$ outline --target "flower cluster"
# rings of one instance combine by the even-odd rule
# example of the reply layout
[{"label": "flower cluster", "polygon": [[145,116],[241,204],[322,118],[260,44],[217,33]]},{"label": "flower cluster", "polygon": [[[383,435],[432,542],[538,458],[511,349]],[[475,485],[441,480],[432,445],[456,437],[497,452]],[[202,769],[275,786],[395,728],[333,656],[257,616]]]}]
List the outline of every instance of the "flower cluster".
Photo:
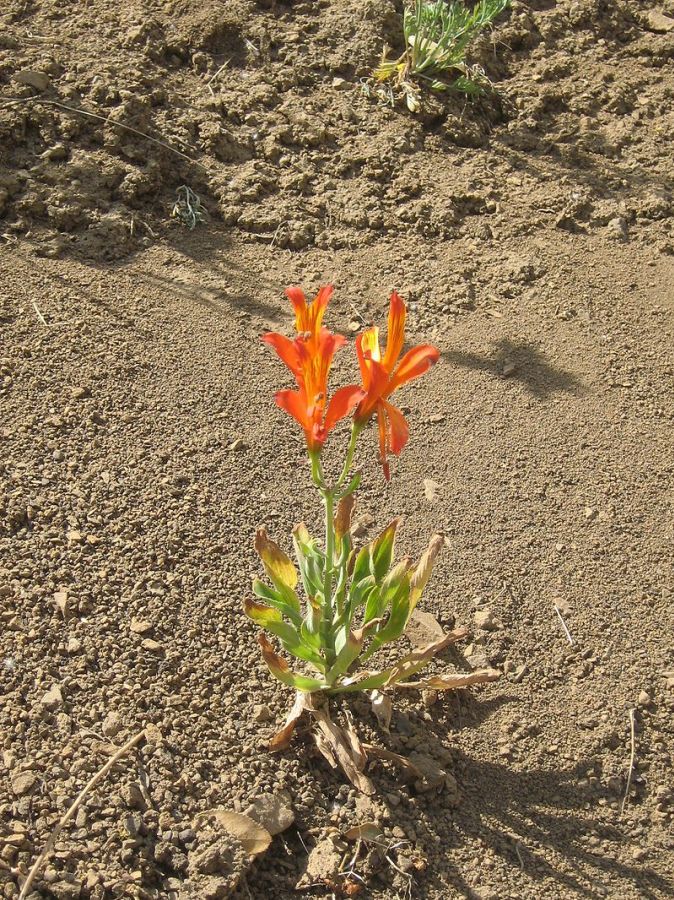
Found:
[{"label": "flower cluster", "polygon": [[290,287],[286,292],[295,312],[296,337],[292,340],[281,334],[270,332],[262,339],[273,348],[295,377],[297,390],[280,390],[275,396],[278,406],[292,416],[303,428],[310,457],[315,461],[322,449],[328,435],[338,422],[353,413],[352,449],[360,432],[376,413],[378,423],[380,458],[386,480],[390,478],[388,454],[399,455],[408,441],[409,429],[404,414],[388,400],[398,388],[423,374],[437,361],[439,354],[436,348],[427,344],[421,344],[409,350],[401,357],[404,341],[406,310],[404,302],[396,292],[391,295],[386,348],[382,354],[378,327],[371,327],[358,336],[356,345],[362,383],[340,387],[328,400],[328,379],[334,355],[346,342],[345,337],[333,333],[322,325],[324,314],[333,290],[332,286],[324,286],[310,303],[299,287]]}]

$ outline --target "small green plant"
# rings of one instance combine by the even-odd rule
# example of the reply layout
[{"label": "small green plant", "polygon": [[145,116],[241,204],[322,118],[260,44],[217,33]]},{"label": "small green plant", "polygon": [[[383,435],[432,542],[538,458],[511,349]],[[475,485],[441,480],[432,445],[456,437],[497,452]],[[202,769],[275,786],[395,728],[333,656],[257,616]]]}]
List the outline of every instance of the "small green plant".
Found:
[{"label": "small green plant", "polygon": [[[358,788],[371,793],[372,785],[362,772],[367,758],[353,730],[341,731],[328,716],[327,698],[341,693],[368,692],[377,718],[390,716],[389,689],[407,689],[443,691],[492,680],[498,673],[488,670],[414,678],[442,649],[468,635],[464,627],[445,633],[438,623],[434,639],[404,655],[392,666],[372,669],[364,665],[381,649],[399,640],[404,634],[446,539],[436,533],[416,564],[408,556],[394,563],[394,544],[399,518],[394,519],[374,540],[357,550],[352,543],[351,516],[361,473],[352,471],[358,438],[373,417],[378,421],[379,457],[386,480],[390,478],[389,454],[399,455],[409,439],[409,425],[402,411],[389,402],[394,391],[427,372],[441,356],[437,348],[423,343],[403,352],[407,308],[395,290],[390,299],[386,349],[380,346],[378,327],[370,327],[357,337],[356,348],[362,383],[343,386],[330,396],[328,378],[335,352],[347,341],[321,325],[333,287],[325,285],[311,304],[298,286],[285,291],[295,310],[296,339],[272,331],[263,338],[292,372],[298,390],[281,390],[274,395],[278,406],[294,418],[304,431],[312,481],[320,495],[324,512],[325,542],[313,538],[304,524],[296,525],[292,536],[298,567],[262,526],[258,529],[254,543],[269,582],[254,578],[253,597],[244,599],[244,612],[261,630],[258,637],[264,661],[274,677],[298,693],[285,726],[271,741],[272,750],[286,746],[299,719],[308,712],[319,725],[318,748],[332,764],[336,759]],[[322,453],[325,440],[339,421],[352,415],[351,437],[340,474],[334,481],[325,476]],[[283,650],[311,671],[291,669],[285,657],[278,653],[264,631],[276,637]]]},{"label": "small green plant", "polygon": [[420,106],[418,82],[426,83],[433,91],[454,90],[473,95],[482,92],[486,78],[480,68],[466,64],[466,53],[471,43],[507,7],[509,0],[480,0],[471,7],[462,0],[413,0],[412,4],[405,8],[403,22],[405,50],[397,60],[388,59],[388,47],[384,48],[382,61],[374,72],[375,79],[380,82],[396,82],[402,92],[411,111],[417,111]]},{"label": "small green plant", "polygon": [[176,201],[172,209],[172,216],[180,221],[191,230],[195,228],[197,224],[201,224],[207,221],[207,213],[201,202],[199,197],[188,185],[182,185],[177,188],[176,195]]}]

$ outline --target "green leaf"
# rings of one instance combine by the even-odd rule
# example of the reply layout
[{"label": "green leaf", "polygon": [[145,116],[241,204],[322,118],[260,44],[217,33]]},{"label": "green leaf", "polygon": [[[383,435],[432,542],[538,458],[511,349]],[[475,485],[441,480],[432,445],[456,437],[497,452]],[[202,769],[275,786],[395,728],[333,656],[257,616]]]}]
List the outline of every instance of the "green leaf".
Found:
[{"label": "green leaf", "polygon": [[293,541],[303,583],[306,593],[310,596],[315,596],[323,590],[323,580],[325,565],[325,556],[318,546],[315,540],[311,538],[303,522],[293,530]]},{"label": "green leaf", "polygon": [[261,633],[258,638],[262,651],[263,658],[273,676],[285,684],[303,692],[311,692],[324,689],[329,686],[323,681],[298,674],[291,671],[286,661],[275,652],[271,644],[265,635]]},{"label": "green leaf", "polygon": [[298,627],[302,621],[299,600],[295,594],[295,602],[289,603],[281,593],[267,586],[259,579],[255,578],[252,585],[253,593],[259,598],[264,600],[278,610]]},{"label": "green leaf", "polygon": [[395,518],[369,546],[369,552],[370,558],[369,562],[370,568],[370,572],[378,583],[382,580],[389,570],[392,560],[396,530],[400,522],[400,518]]},{"label": "green leaf", "polygon": [[284,648],[297,658],[309,662],[322,672],[325,670],[325,662],[316,650],[302,640],[301,633],[292,625],[282,620],[280,611],[251,600],[245,600],[244,605],[245,614],[254,622],[279,638]]},{"label": "green leaf", "polygon": [[339,676],[345,674],[361,652],[364,639],[362,635],[358,635],[351,631],[348,631],[345,640],[340,643],[344,644],[338,653],[335,662],[327,674],[326,679],[330,684]]}]

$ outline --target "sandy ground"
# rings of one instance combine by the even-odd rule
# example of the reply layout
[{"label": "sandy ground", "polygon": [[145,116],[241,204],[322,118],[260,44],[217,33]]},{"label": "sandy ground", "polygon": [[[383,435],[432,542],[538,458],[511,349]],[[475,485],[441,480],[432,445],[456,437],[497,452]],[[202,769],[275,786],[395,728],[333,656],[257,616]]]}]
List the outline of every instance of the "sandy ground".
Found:
[{"label": "sandy ground", "polygon": [[[11,899],[58,818],[86,781],[135,732],[152,723],[153,739],[123,760],[83,804],[35,885],[34,898],[294,897],[310,851],[331,836],[349,863],[340,835],[355,824],[375,821],[383,828],[389,858],[363,847],[355,866],[365,896],[443,898],[665,898],[674,888],[672,760],[672,469],[674,268],[671,197],[672,33],[648,17],[648,4],[515,4],[481,52],[501,95],[464,110],[451,99],[419,118],[366,97],[360,82],[397,20],[395,3],[231,4],[158,3],[124,9],[93,4],[13,3],[0,19],[0,143],[4,212],[0,265],[0,708],[0,890]],[[386,486],[376,463],[374,433],[360,450],[363,483],[356,515],[365,539],[396,514],[404,515],[399,552],[417,554],[437,528],[451,538],[423,602],[443,625],[467,624],[472,637],[441,662],[459,669],[489,663],[504,674],[495,684],[447,697],[428,709],[413,696],[398,700],[390,736],[380,733],[365,703],[348,701],[359,727],[389,748],[442,768],[447,776],[430,791],[418,791],[385,763],[372,764],[377,797],[361,797],[298,736],[285,754],[272,757],[264,745],[293,698],[265,669],[241,602],[257,569],[251,538],[260,521],[287,547],[294,522],[318,523],[299,436],[271,401],[286,376],[258,338],[268,327],[291,333],[292,320],[281,290],[292,282],[312,290],[328,280],[337,284],[330,323],[353,339],[353,322],[381,321],[394,286],[410,303],[409,342],[436,342],[443,359],[428,376],[399,395],[411,424],[411,441]],[[293,811],[294,823],[252,864],[236,843],[198,816],[216,807],[242,811],[269,795]],[[51,74],[46,98],[111,115],[188,149],[198,166],[113,128],[28,100],[3,108],[4,99],[36,95],[11,79],[27,67]],[[191,232],[167,215],[180,183],[191,183],[209,209],[209,221]],[[330,859],[303,896],[327,897]],[[212,95],[205,84],[229,57],[228,77]],[[345,380],[354,355],[344,350],[336,378]],[[490,609],[493,628],[478,628],[475,613]]]}]

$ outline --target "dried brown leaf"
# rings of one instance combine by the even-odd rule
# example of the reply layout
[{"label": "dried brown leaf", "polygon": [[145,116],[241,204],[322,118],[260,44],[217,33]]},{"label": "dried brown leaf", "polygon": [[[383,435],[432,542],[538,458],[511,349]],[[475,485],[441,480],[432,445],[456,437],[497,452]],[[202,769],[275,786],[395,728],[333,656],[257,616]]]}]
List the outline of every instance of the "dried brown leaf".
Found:
[{"label": "dried brown leaf", "polygon": [[295,728],[306,710],[310,708],[308,701],[309,695],[303,692],[298,691],[293,705],[287,716],[286,721],[282,729],[277,732],[269,742],[268,749],[275,751],[279,751],[287,748],[292,738]]},{"label": "dried brown leaf", "polygon": [[354,826],[343,832],[342,836],[347,840],[353,842],[360,840],[368,842],[376,842],[378,843],[383,841],[383,833],[381,828],[376,822],[369,822]]},{"label": "dried brown leaf", "polygon": [[375,790],[371,781],[363,773],[366,761],[366,756],[362,746],[351,726],[345,731],[338,727],[331,719],[326,709],[318,708],[312,711],[318,725],[322,741],[317,743],[319,750],[325,755],[323,748],[327,746],[330,753],[342,769],[349,780],[357,789],[368,795],[374,794]]},{"label": "dried brown leaf", "polygon": [[490,682],[500,678],[500,673],[494,669],[484,669],[468,673],[453,674],[441,676],[434,676],[414,682],[396,682],[396,688],[414,688],[423,690],[428,689],[439,691],[460,689],[475,684]]},{"label": "dried brown leaf", "polygon": [[372,690],[369,694],[372,710],[377,719],[380,726],[388,734],[392,715],[392,704],[390,698],[382,692],[378,690]]},{"label": "dried brown leaf", "polygon": [[239,842],[250,856],[258,856],[266,851],[271,843],[272,837],[269,831],[247,815],[224,809],[214,809],[199,814],[195,819],[195,825],[200,825],[205,821],[214,820]]}]

